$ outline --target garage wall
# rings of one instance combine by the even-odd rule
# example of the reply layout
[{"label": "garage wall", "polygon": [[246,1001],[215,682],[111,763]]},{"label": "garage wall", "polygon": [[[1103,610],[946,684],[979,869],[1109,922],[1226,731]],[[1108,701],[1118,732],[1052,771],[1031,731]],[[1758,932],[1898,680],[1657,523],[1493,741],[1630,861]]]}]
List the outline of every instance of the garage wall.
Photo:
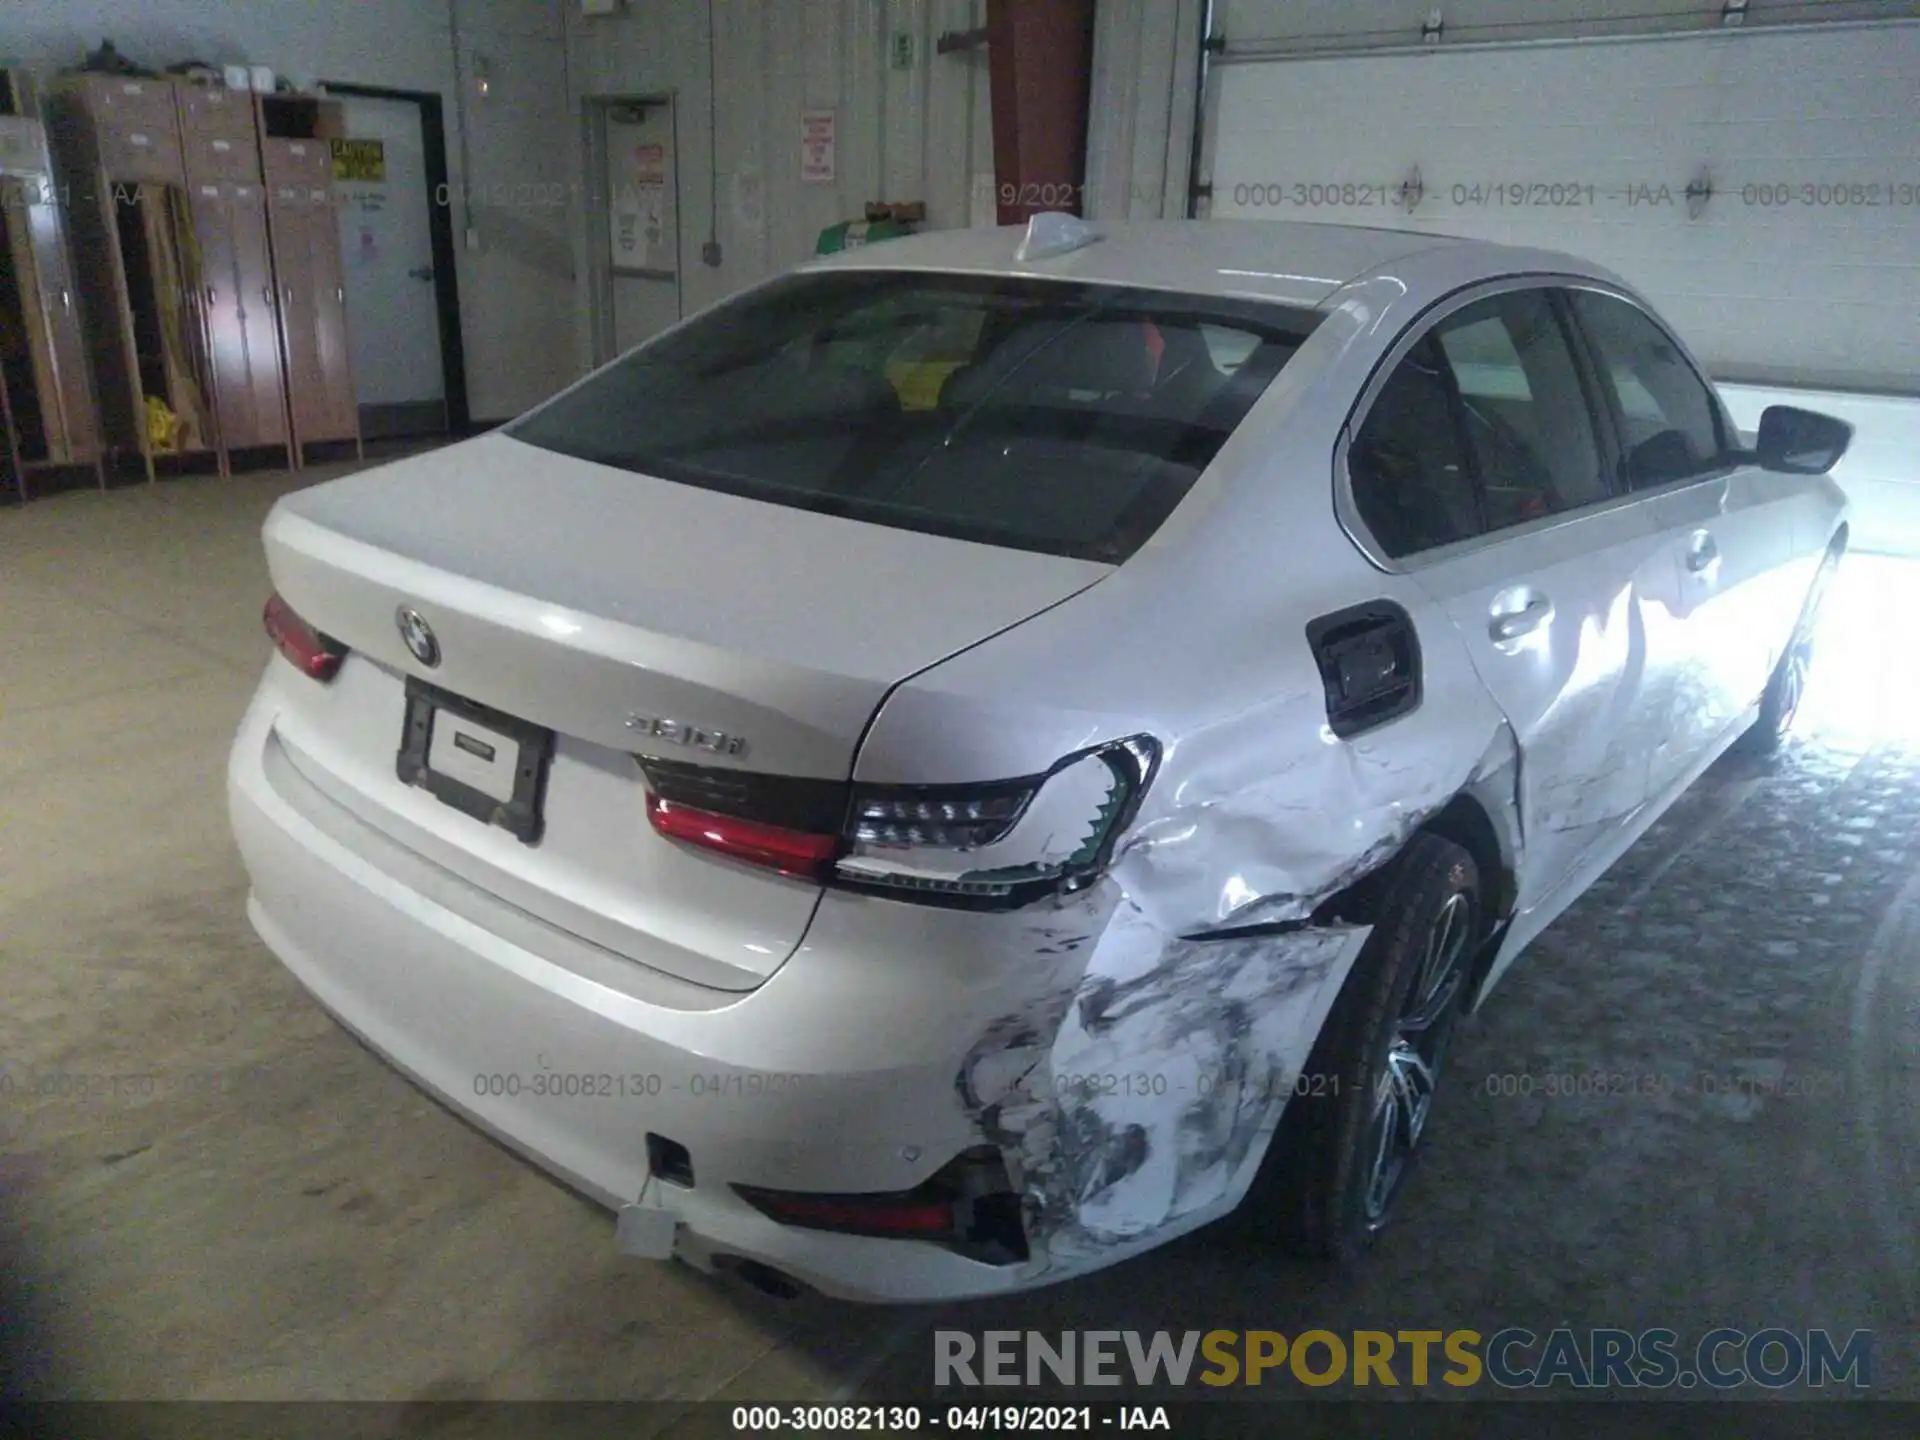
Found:
[{"label": "garage wall", "polygon": [[[138,63],[163,66],[186,59],[267,64],[298,82],[320,79],[437,92],[444,98],[454,196],[506,194],[530,178],[551,178],[553,159],[571,142],[565,107],[565,66],[559,0],[459,0],[456,13],[446,0],[363,0],[330,4],[307,0],[248,0],[242,5],[195,0],[9,0],[0,12],[0,54],[46,73],[77,62],[105,37]],[[518,412],[570,379],[575,365],[571,228],[566,207],[515,208],[479,203],[472,214],[482,248],[458,255],[470,410],[476,419],[498,419]],[[467,75],[475,56],[486,56],[492,82],[488,99],[466,93],[472,176],[461,175],[452,33],[456,14]],[[455,215],[456,234],[465,230],[465,216]]]},{"label": "garage wall", "polygon": [[[1236,53],[1274,52],[1291,54],[1418,43],[1433,10],[1440,10],[1444,44],[1503,43],[1548,38],[1619,36],[1723,29],[1722,0],[1214,0],[1215,31],[1228,36]],[[1753,27],[1820,21],[1888,18],[1910,7],[1893,0],[1747,0],[1743,25]]]},{"label": "garage wall", "polygon": [[1206,0],[1100,0],[1096,8],[1095,56],[1090,101],[1085,213],[1090,217],[1111,219],[1172,217],[1186,215],[1201,39],[1208,16]]},{"label": "garage wall", "polygon": [[[1628,3],[1442,4],[1446,40],[1433,48],[1418,43],[1426,4],[1278,4],[1271,0],[1216,0],[1215,25],[1226,46],[1211,62],[1201,176],[1213,186],[1206,214],[1393,226],[1573,250],[1609,265],[1651,295],[1723,380],[1745,382],[1749,394],[1810,390],[1859,398],[1857,450],[1840,472],[1888,547],[1920,531],[1920,404],[1865,403],[1864,396],[1920,394],[1920,112],[1913,86],[1920,69],[1920,24],[1894,21],[1767,27],[1762,20],[1906,11],[1905,5],[1750,6],[1756,18],[1737,32],[1719,29],[1717,8],[1644,0]],[[1161,133],[1192,128],[1191,90],[1126,90],[1156,27],[1184,25],[1188,0],[1126,0],[1103,13],[1094,114],[1101,168],[1096,215],[1182,214],[1191,145],[1162,144]],[[1548,39],[1649,27],[1698,33],[1622,39]],[[1685,189],[1704,172],[1715,194],[1691,216]],[[1410,214],[1397,203],[1400,185],[1417,171],[1424,191]]]},{"label": "garage wall", "polygon": [[[992,213],[992,146],[986,53],[937,55],[937,37],[984,24],[984,0],[712,0],[712,86],[709,82],[709,11],[706,0],[647,0],[612,18],[569,17],[575,111],[585,97],[671,93],[676,97],[683,308],[689,314],[808,256],[822,228],[861,216],[866,201],[926,201],[930,227],[954,227]],[[801,111],[830,106],[837,114],[836,180],[830,184],[802,183],[800,167]],[[580,227],[577,253],[582,314],[588,304],[585,245],[603,240]],[[899,32],[911,36],[911,64],[896,69],[892,45]],[[577,187],[585,182],[578,133],[569,141]],[[701,256],[710,234],[720,242],[721,263],[710,267]],[[580,363],[589,354],[582,333]]]},{"label": "garage wall", "polygon": [[[1899,389],[1920,376],[1920,324],[1891,322],[1920,313],[1920,114],[1913,88],[1920,71],[1920,25],[1913,23],[1297,61],[1220,65],[1210,115],[1212,215],[1390,225],[1570,250],[1610,266],[1650,294],[1717,372],[1741,379],[1845,389]],[[1392,203],[1399,184],[1418,167],[1425,193],[1411,215]],[[1686,187],[1704,173],[1716,191],[1699,218],[1690,217]]]}]

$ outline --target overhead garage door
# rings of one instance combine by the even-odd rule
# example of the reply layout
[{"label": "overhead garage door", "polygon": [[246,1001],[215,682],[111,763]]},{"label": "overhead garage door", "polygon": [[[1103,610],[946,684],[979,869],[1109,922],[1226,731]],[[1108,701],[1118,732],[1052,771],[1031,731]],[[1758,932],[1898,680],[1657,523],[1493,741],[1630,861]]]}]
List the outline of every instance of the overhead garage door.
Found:
[{"label": "overhead garage door", "polygon": [[[1457,27],[1421,48],[1417,29],[1427,5],[1282,6],[1271,0],[1228,0],[1215,25],[1227,42],[1211,73],[1202,160],[1212,215],[1386,225],[1571,250],[1610,266],[1653,297],[1720,379],[1740,425],[1751,429],[1765,403],[1797,398],[1855,420],[1859,438],[1840,475],[1856,502],[1855,540],[1862,547],[1920,551],[1920,23],[1896,22],[1810,25],[1594,40],[1459,45]],[[1312,54],[1311,13],[1337,17],[1350,44],[1369,14],[1414,16],[1413,49]],[[1563,20],[1620,6],[1442,6],[1443,25],[1454,10]],[[1472,35],[1503,34],[1490,22]],[[1642,16],[1662,0],[1638,0]]]}]

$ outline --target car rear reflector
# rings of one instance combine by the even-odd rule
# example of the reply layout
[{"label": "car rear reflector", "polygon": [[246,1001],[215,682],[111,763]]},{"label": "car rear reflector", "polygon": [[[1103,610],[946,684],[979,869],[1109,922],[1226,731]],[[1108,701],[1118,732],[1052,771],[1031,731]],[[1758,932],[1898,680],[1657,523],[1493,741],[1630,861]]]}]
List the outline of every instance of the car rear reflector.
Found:
[{"label": "car rear reflector", "polygon": [[731,1188],[745,1201],[774,1221],[795,1227],[882,1238],[930,1242],[984,1263],[999,1265],[1019,1263],[1029,1259],[1021,1196],[1011,1186],[1003,1157],[992,1146],[978,1146],[956,1157],[911,1191],[827,1194],[786,1191],[735,1183]]},{"label": "car rear reflector", "polygon": [[824,877],[843,844],[837,835],[805,832],[683,805],[650,791],[647,796],[647,815],[655,831],[664,837],[709,848],[744,862],[767,867],[791,876],[817,880]]},{"label": "car rear reflector", "polygon": [[272,593],[266,603],[263,614],[263,622],[266,633],[287,660],[309,677],[323,682],[331,680],[339,669],[347,653],[347,647],[318,632],[293,610],[277,593]]},{"label": "car rear reflector", "polygon": [[815,1196],[735,1186],[740,1195],[775,1221],[806,1228],[888,1237],[952,1238],[958,1229],[954,1203],[913,1202],[881,1196],[871,1198]]}]

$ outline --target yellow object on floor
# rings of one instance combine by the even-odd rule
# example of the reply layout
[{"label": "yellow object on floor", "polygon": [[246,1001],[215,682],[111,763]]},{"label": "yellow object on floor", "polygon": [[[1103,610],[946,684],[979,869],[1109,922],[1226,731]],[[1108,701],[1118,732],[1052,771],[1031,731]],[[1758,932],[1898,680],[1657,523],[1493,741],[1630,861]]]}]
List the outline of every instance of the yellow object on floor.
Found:
[{"label": "yellow object on floor", "polygon": [[147,396],[145,400],[150,447],[157,452],[170,452],[178,449],[179,419],[166,403],[157,396]]}]

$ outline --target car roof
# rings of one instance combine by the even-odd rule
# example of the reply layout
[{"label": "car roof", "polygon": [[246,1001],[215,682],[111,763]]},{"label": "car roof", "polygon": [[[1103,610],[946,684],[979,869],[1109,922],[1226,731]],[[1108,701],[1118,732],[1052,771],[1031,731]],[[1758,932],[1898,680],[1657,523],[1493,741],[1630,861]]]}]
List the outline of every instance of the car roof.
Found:
[{"label": "car roof", "polygon": [[1089,221],[1099,239],[1076,249],[1024,261],[1015,258],[1025,225],[936,231],[862,246],[808,262],[802,269],[904,269],[1056,278],[1319,307],[1344,286],[1415,254],[1447,250],[1453,274],[1462,266],[1489,276],[1553,269],[1565,273],[1605,274],[1569,256],[1422,231],[1288,221],[1232,220]]}]

